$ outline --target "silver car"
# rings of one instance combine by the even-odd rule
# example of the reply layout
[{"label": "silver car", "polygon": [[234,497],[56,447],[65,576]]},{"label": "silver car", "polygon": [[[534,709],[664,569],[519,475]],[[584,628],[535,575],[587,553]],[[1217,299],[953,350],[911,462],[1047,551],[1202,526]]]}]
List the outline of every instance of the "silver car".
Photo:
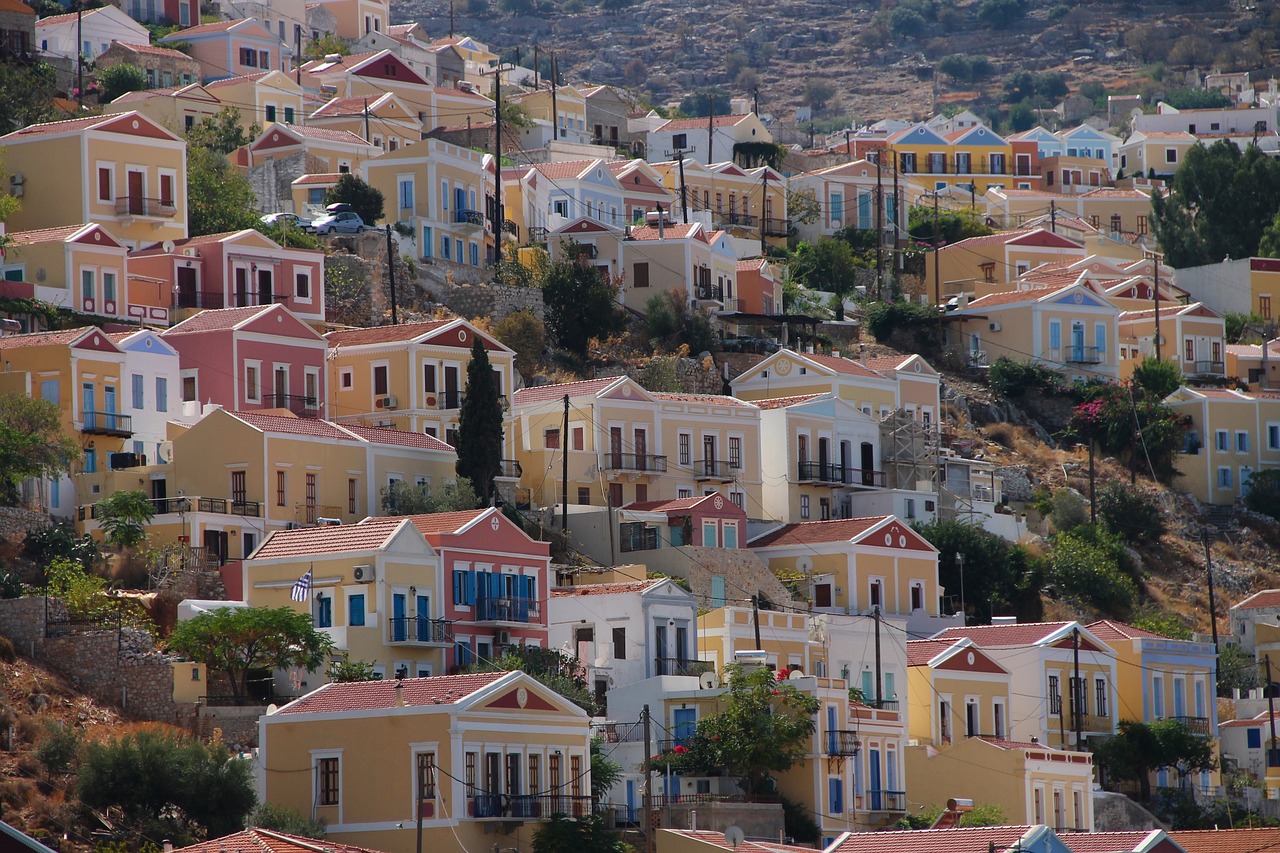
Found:
[{"label": "silver car", "polygon": [[311,230],[318,235],[327,235],[337,233],[345,233],[362,234],[366,230],[366,226],[359,214],[349,209],[342,209],[334,210],[335,205],[327,209],[326,213],[313,221]]}]

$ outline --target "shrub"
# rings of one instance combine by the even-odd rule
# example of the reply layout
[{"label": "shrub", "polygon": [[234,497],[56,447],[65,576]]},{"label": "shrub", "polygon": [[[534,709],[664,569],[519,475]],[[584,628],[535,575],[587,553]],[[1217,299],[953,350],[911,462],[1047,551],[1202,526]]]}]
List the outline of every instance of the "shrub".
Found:
[{"label": "shrub", "polygon": [[916,9],[906,6],[898,6],[889,12],[886,21],[891,32],[896,35],[906,37],[912,37],[920,35],[924,31],[926,24],[924,16]]},{"label": "shrub", "polygon": [[1067,489],[1061,489],[1054,492],[1052,496],[1049,518],[1057,532],[1066,533],[1088,522],[1088,514],[1085,508],[1084,500],[1074,491]]},{"label": "shrub", "polygon": [[0,636],[0,661],[8,663],[12,663],[16,661],[16,651],[13,642],[7,637]]},{"label": "shrub", "polygon": [[247,825],[315,839],[324,839],[327,831],[327,822],[321,818],[313,819],[294,810],[264,802],[258,804],[250,814]]},{"label": "shrub", "polygon": [[1165,531],[1165,524],[1159,507],[1153,497],[1147,492],[1114,481],[1107,484],[1097,496],[1097,513],[1104,526],[1111,532],[1119,535],[1131,543],[1140,543],[1158,540]]},{"label": "shrub", "polygon": [[71,770],[79,753],[81,742],[80,734],[73,727],[60,724],[46,723],[44,736],[36,750],[36,756],[47,772],[53,775],[65,774]]},{"label": "shrub", "polygon": [[1055,537],[1049,560],[1049,577],[1063,594],[1092,605],[1108,615],[1124,618],[1132,608],[1137,595],[1137,586],[1134,580],[1122,571],[1123,549],[1118,539],[1087,525],[1083,525],[1071,531]]},{"label": "shrub", "polygon": [[1170,611],[1162,610],[1154,606],[1147,606],[1130,620],[1130,624],[1140,629],[1150,631],[1175,639],[1189,640],[1193,638],[1193,633],[1191,629],[1179,615]]},{"label": "shrub", "polygon": [[19,577],[11,572],[0,574],[0,599],[12,599],[22,597],[25,590],[25,586]]},{"label": "shrub", "polygon": [[977,8],[977,16],[980,21],[994,28],[1002,29],[1024,16],[1026,10],[1024,0],[981,0]]},{"label": "shrub", "polygon": [[545,352],[547,344],[546,327],[542,320],[531,311],[522,310],[512,312],[494,324],[492,330],[497,338],[515,351],[514,361],[517,370],[527,377],[535,371]]},{"label": "shrub", "polygon": [[988,372],[988,384],[999,396],[1016,397],[1032,393],[1045,393],[1056,394],[1065,392],[1067,388],[1065,379],[1062,374],[1042,364],[1031,361],[1016,361],[1003,357],[992,364]]},{"label": "shrub", "polygon": [[909,330],[922,330],[936,327],[938,320],[938,309],[933,306],[915,302],[876,302],[867,307],[865,317],[867,329],[880,341],[887,341],[894,331]]},{"label": "shrub", "polygon": [[1175,361],[1163,359],[1145,358],[1135,367],[1132,378],[1134,385],[1146,393],[1162,400],[1183,384],[1183,374]]}]

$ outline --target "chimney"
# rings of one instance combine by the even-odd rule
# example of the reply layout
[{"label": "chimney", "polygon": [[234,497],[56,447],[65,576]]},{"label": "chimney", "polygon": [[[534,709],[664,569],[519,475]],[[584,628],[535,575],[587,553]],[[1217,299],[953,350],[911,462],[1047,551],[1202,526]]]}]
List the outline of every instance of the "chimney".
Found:
[{"label": "chimney", "polygon": [[1038,745],[1039,743],[1039,739],[1037,735],[1032,735],[1030,738],[1030,743]]},{"label": "chimney", "polygon": [[659,240],[664,239],[664,224],[665,217],[660,204],[657,205]]},{"label": "chimney", "polygon": [[173,853],[174,849],[174,844],[168,839],[163,840],[163,853]]},{"label": "chimney", "polygon": [[841,351],[834,348],[831,352],[832,357],[838,358],[841,357]]},{"label": "chimney", "polygon": [[397,679],[395,686],[395,707],[405,707],[406,703],[404,697],[404,689],[402,680]]}]

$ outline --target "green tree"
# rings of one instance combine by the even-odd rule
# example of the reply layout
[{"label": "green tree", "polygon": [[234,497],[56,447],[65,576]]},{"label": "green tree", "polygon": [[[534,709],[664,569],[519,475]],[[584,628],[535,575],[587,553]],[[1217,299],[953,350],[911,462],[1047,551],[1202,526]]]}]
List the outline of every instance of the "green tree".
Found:
[{"label": "green tree", "polygon": [[721,710],[700,720],[685,753],[685,767],[694,772],[708,772],[720,767],[736,779],[745,794],[771,793],[773,775],[784,772],[807,757],[819,706],[818,700],[785,681],[777,681],[773,672],[764,668],[745,670],[739,665],[731,664],[725,667],[728,686]]},{"label": "green tree", "polygon": [[393,516],[427,514],[475,509],[480,503],[480,499],[470,481],[464,478],[444,482],[438,489],[431,490],[425,485],[396,480],[381,490],[381,507],[384,514]]},{"label": "green tree", "polygon": [[476,334],[473,338],[471,358],[467,368],[466,391],[459,414],[456,469],[459,477],[470,482],[481,501],[487,502],[494,493],[494,480],[501,472],[503,441],[503,407],[494,371],[482,338]]},{"label": "green tree", "polygon": [[[1248,313],[1226,312],[1224,315],[1225,333],[1226,342],[1230,344],[1240,344],[1253,342],[1260,343],[1261,339],[1256,330],[1266,325],[1266,319],[1255,313]],[[1270,258],[1278,255],[1265,255]],[[1275,245],[1280,246],[1280,242]]]},{"label": "green tree", "polygon": [[[955,520],[930,522],[915,529],[939,550],[939,584],[945,586],[949,593],[958,594],[963,586],[969,624],[984,624],[990,622],[991,615],[1006,615],[1012,612],[1021,618],[1033,621],[1039,618],[1039,574],[1025,549],[975,525]],[[964,554],[964,582],[960,583],[962,567],[957,558],[958,554]]]},{"label": "green tree", "polygon": [[[948,245],[971,237],[984,236],[994,233],[975,211],[967,209],[953,211],[940,209],[937,214],[937,228],[943,245]],[[910,209],[908,215],[908,232],[912,239],[932,245],[935,233],[935,213],[932,206],[917,205]]]},{"label": "green tree", "polygon": [[588,686],[583,668],[577,659],[557,649],[520,645],[501,647],[495,658],[491,660],[478,658],[465,669],[469,672],[504,672],[521,670],[551,690],[582,708],[589,714],[595,714],[597,709],[595,699]]},{"label": "green tree", "polygon": [[572,820],[563,814],[555,814],[532,834],[532,853],[563,853],[568,850],[577,853],[626,853],[630,848],[622,840],[620,834],[606,829],[602,815],[593,815]]},{"label": "green tree", "polygon": [[1029,101],[1023,101],[1011,106],[1008,118],[1008,124],[1011,131],[1018,132],[1028,130],[1036,125],[1037,119],[1034,109]]},{"label": "green tree", "polygon": [[1092,605],[1107,615],[1123,619],[1128,616],[1137,597],[1137,586],[1133,579],[1123,571],[1124,551],[1119,538],[1087,525],[1082,525],[1068,532],[1056,535],[1049,559],[1049,578],[1061,593]]},{"label": "green tree", "polygon": [[1230,140],[1220,140],[1209,146],[1197,145],[1189,149],[1174,176],[1171,193],[1167,196],[1153,194],[1153,228],[1169,263],[1178,268],[1219,262],[1225,258],[1239,259],[1257,255],[1263,233],[1273,221],[1280,206],[1280,164],[1254,146],[1247,146],[1243,154]]},{"label": "green tree", "polygon": [[257,201],[248,180],[232,168],[223,154],[209,148],[188,145],[187,157],[188,224],[190,236],[196,236],[255,228],[259,218],[255,211]]},{"label": "green tree", "polygon": [[890,10],[886,18],[886,22],[889,29],[894,35],[905,37],[915,37],[924,33],[927,23],[923,14],[916,8],[903,4],[897,6]]},{"label": "green tree", "polygon": [[821,205],[816,196],[815,191],[810,188],[802,188],[798,189],[788,189],[786,197],[787,211],[793,223],[810,224],[817,222],[821,215]]},{"label": "green tree", "polygon": [[52,105],[58,90],[55,68],[42,60],[29,64],[15,60],[0,62],[0,132],[7,133],[33,124],[55,120],[59,117]]},{"label": "green tree", "polygon": [[169,731],[142,729],[116,739],[86,743],[77,776],[76,789],[81,801],[89,808],[118,810],[129,828],[141,834],[187,840],[202,836],[217,837],[243,829],[245,817],[255,805],[251,764],[230,754],[222,743],[207,746],[199,740]]},{"label": "green tree", "polygon": [[140,490],[118,491],[97,503],[95,510],[106,539],[111,544],[123,549],[135,548],[146,539],[146,526],[154,516],[155,508],[146,493]]},{"label": "green tree", "polygon": [[169,650],[206,664],[210,670],[226,676],[233,696],[242,701],[247,696],[247,674],[252,669],[284,669],[295,666],[311,671],[320,668],[333,649],[333,639],[313,627],[310,614],[296,612],[288,607],[272,608],[221,608],[200,614],[177,625],[168,641]]},{"label": "green tree", "polygon": [[591,740],[591,786],[593,802],[604,802],[609,790],[623,778],[623,768],[619,763],[611,760],[604,751],[602,738],[596,737]]},{"label": "green tree", "polygon": [[1167,90],[1162,99],[1165,103],[1179,110],[1208,109],[1220,109],[1230,107],[1232,102],[1229,97],[1218,91],[1206,89],[1178,88]]},{"label": "green tree", "polygon": [[246,131],[241,122],[241,114],[236,106],[228,106],[211,116],[206,117],[193,125],[186,133],[188,145],[210,150],[222,155],[226,155],[256,138],[261,132],[260,126],[255,123]]},{"label": "green tree", "polygon": [[1064,488],[1054,491],[1051,500],[1051,509],[1049,517],[1056,531],[1060,533],[1066,533],[1088,522],[1088,514],[1086,510],[1084,501],[1080,495],[1069,489]]},{"label": "green tree", "polygon": [[137,65],[122,62],[99,71],[96,76],[101,89],[100,100],[105,104],[128,92],[141,91],[147,88],[145,71]]},{"label": "green tree", "polygon": [[63,432],[61,408],[56,403],[19,394],[0,395],[0,503],[13,506],[20,501],[20,486],[29,479],[56,479],[70,471],[72,463],[80,459],[81,451],[75,440]]},{"label": "green tree", "polygon": [[1131,720],[1122,720],[1118,725],[1117,735],[1101,743],[1094,752],[1095,762],[1104,768],[1107,780],[1112,785],[1126,781],[1139,783],[1142,802],[1150,802],[1150,777],[1153,772],[1163,769],[1175,770],[1182,784],[1190,774],[1215,768],[1212,739],[1192,733],[1182,722],[1174,720],[1161,720],[1150,724]]},{"label": "green tree", "polygon": [[1237,643],[1225,642],[1220,645],[1217,668],[1218,676],[1218,695],[1231,695],[1231,690],[1238,689],[1243,692],[1262,686],[1262,681],[1257,663],[1251,654]]},{"label": "green tree", "polygon": [[1026,5],[1024,0],[980,0],[977,9],[977,19],[991,28],[1004,29],[1025,16],[1026,12]]},{"label": "green tree", "polygon": [[492,325],[492,332],[501,342],[515,351],[514,361],[516,369],[525,377],[531,377],[537,369],[545,352],[547,344],[546,328],[544,322],[530,310],[513,311]]},{"label": "green tree", "polygon": [[384,197],[381,191],[371,186],[353,173],[342,174],[336,184],[325,193],[325,204],[344,203],[350,204],[354,211],[359,215],[366,225],[371,226],[384,217]]},{"label": "green tree", "polygon": [[292,809],[264,802],[258,804],[249,815],[246,825],[319,840],[325,839],[327,832],[327,822],[322,818],[312,818]]},{"label": "green tree", "polygon": [[340,683],[374,681],[382,678],[375,670],[375,664],[362,660],[351,660],[349,653],[343,653],[341,658],[330,662],[328,674],[331,682]]},{"label": "green tree", "polygon": [[1135,627],[1165,636],[1174,639],[1189,640],[1193,639],[1193,632],[1182,617],[1171,611],[1165,610],[1153,604],[1148,604],[1129,621]]},{"label": "green tree", "polygon": [[719,338],[710,314],[704,310],[691,307],[680,290],[673,289],[664,293],[655,294],[646,302],[645,328],[649,335],[651,344],[672,351],[685,347],[688,352],[696,354],[716,350],[719,345]]},{"label": "green tree", "polygon": [[860,267],[851,247],[846,241],[824,236],[813,244],[802,244],[796,249],[789,273],[809,289],[830,292],[840,298],[835,305],[837,321],[843,320],[843,299],[854,291],[856,270]]},{"label": "green tree", "polygon": [[624,319],[616,303],[617,290],[613,282],[582,257],[577,257],[576,244],[569,244],[566,251],[569,256],[552,264],[542,285],[547,329],[556,345],[580,358],[586,358],[590,338],[603,337],[623,328]]},{"label": "green tree", "polygon": [[311,40],[304,52],[304,60],[320,60],[326,56],[336,54],[340,56],[350,55],[350,47],[348,43],[333,33],[322,33],[319,38]]},{"label": "green tree", "polygon": [[1135,544],[1157,541],[1165,531],[1165,522],[1160,507],[1152,495],[1145,491],[1111,480],[1097,494],[1097,513],[1100,520],[1108,530]]},{"label": "green tree", "polygon": [[1175,391],[1183,384],[1184,378],[1177,362],[1169,359],[1144,358],[1133,370],[1132,382],[1149,396],[1162,400]]}]

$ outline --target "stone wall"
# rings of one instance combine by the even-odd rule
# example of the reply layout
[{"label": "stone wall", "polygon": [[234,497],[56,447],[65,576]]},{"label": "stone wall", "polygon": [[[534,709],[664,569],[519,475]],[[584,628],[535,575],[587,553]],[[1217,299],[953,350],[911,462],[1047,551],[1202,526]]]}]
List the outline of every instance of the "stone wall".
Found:
[{"label": "stone wall", "polygon": [[648,570],[687,579],[693,594],[701,600],[709,600],[712,594],[712,576],[722,576],[731,596],[738,597],[758,592],[771,602],[788,604],[793,600],[791,594],[754,551],[746,549],[727,549],[684,546],[679,548],[661,549],[644,553]]},{"label": "stone wall", "polygon": [[444,305],[457,314],[468,319],[483,316],[492,317],[495,322],[516,311],[529,310],[540,318],[544,316],[544,305],[541,291],[537,289],[468,282],[455,276],[483,276],[486,271],[464,265],[450,264],[437,260],[434,264],[420,268],[417,284],[434,301]]},{"label": "stone wall", "polygon": [[730,826],[736,826],[743,830],[744,835],[750,838],[778,839],[784,828],[783,809],[781,803],[750,803],[710,801],[702,802],[669,804],[661,809],[663,827],[675,829],[693,829],[693,812],[696,812],[696,829],[701,830],[722,832]]},{"label": "stone wall", "polygon": [[[704,358],[683,358],[675,359],[675,372],[681,393],[719,395],[727,393],[723,376],[723,369],[710,357]],[[644,371],[631,363],[616,365],[605,368],[596,369],[593,374],[594,378],[625,375],[644,384],[642,378]]]},{"label": "stone wall", "polygon": [[1011,501],[1028,501],[1032,499],[1033,487],[1030,478],[1028,466],[1003,466],[995,468],[995,474],[1002,479],[1003,494]]},{"label": "stone wall", "polygon": [[265,712],[265,706],[242,706],[236,707],[198,706],[196,716],[191,720],[193,733],[202,738],[212,738],[217,730],[222,741],[233,751],[242,751],[258,745],[258,720]]},{"label": "stone wall", "polygon": [[34,530],[39,530],[49,526],[51,522],[46,514],[19,507],[0,507],[0,539],[7,541],[16,542],[24,539],[27,532]]},{"label": "stone wall", "polygon": [[[32,657],[36,657],[37,647],[44,642],[46,617],[45,600],[42,596],[16,599],[0,600],[0,635],[10,639],[19,653]],[[61,601],[52,598],[49,603],[48,618],[52,620],[66,620],[66,611]]]},{"label": "stone wall", "polygon": [[1095,832],[1146,831],[1158,828],[1166,830],[1170,828],[1162,823],[1140,805],[1121,793],[1096,790],[1092,796]]}]

